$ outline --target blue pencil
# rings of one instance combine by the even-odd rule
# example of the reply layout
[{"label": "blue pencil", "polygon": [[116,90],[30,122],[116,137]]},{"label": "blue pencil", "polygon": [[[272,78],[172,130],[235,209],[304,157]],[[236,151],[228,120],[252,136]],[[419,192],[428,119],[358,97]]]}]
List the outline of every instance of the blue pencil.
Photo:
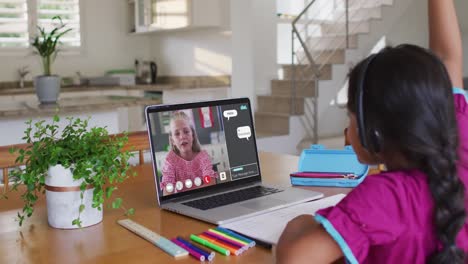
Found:
[{"label": "blue pencil", "polygon": [[177,237],[176,239],[188,247],[189,247],[194,250],[205,256],[208,261],[212,261],[215,255],[216,254],[212,251],[213,252],[208,252],[198,247],[186,240],[181,237]]},{"label": "blue pencil", "polygon": [[247,242],[245,243],[249,243],[250,248],[251,247],[255,246],[256,242],[252,240],[238,234],[233,232],[230,230],[220,227],[216,227],[215,229],[221,232],[238,239]]}]

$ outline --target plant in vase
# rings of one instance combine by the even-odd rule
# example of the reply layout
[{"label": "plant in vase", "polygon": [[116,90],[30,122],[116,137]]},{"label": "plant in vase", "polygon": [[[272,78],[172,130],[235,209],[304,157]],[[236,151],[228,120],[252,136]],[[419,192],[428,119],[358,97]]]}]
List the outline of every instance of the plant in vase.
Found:
[{"label": "plant in vase", "polygon": [[[20,185],[24,185],[25,190],[21,197],[24,202],[24,208],[18,214],[19,224],[32,215],[39,193],[46,193],[48,221],[52,227],[61,228],[71,228],[84,227],[96,224],[102,221],[103,204],[106,199],[110,199],[118,183],[122,182],[130,176],[128,171],[130,167],[128,160],[133,154],[127,151],[122,151],[123,146],[128,140],[126,133],[121,136],[110,136],[105,127],[96,127],[88,128],[88,120],[69,117],[66,124],[61,133],[59,133],[59,117],[55,116],[49,125],[43,120],[33,124],[32,120],[26,121],[27,126],[23,139],[30,145],[25,149],[10,149],[11,153],[18,153],[17,162],[26,164],[11,173],[15,182],[11,190],[18,190]],[[112,203],[112,208],[121,208],[122,198],[115,198]],[[133,215],[133,209],[124,210],[126,215]]]},{"label": "plant in vase", "polygon": [[56,26],[48,33],[44,27],[38,27],[39,33],[32,41],[31,45],[35,48],[35,52],[41,57],[44,73],[44,75],[38,76],[34,79],[34,84],[38,98],[41,104],[55,104],[58,98],[60,90],[60,77],[57,75],[52,75],[51,68],[52,64],[56,57],[59,51],[58,47],[60,38],[70,31],[72,29],[65,29],[66,24],[64,24],[59,16],[54,16],[51,21],[58,21],[58,25]]}]

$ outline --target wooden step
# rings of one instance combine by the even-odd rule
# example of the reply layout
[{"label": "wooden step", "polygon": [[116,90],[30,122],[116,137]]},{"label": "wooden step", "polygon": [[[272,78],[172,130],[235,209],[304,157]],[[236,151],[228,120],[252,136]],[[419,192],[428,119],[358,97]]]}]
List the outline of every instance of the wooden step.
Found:
[{"label": "wooden step", "polygon": [[[314,51],[328,50],[343,49],[347,49],[346,45],[347,41],[346,40],[346,36],[324,36],[322,37],[312,37],[308,39],[308,44],[310,49]],[[357,48],[358,44],[358,36],[356,35],[349,35],[349,47],[347,48]]]},{"label": "wooden step", "polygon": [[295,108],[295,112],[293,113],[293,109],[292,105],[293,99],[288,96],[275,96],[270,95],[266,96],[257,96],[258,110],[260,112],[280,113],[298,115],[304,115],[304,97],[298,97],[294,99]]},{"label": "wooden step", "polygon": [[[289,97],[293,95],[292,82],[291,80],[272,80],[271,83],[271,87],[272,95],[279,96],[289,96]],[[295,92],[296,97],[314,97],[315,95],[314,86],[315,88],[315,82],[311,82],[299,81],[297,83],[297,88]]]},{"label": "wooden step", "polygon": [[[344,64],[346,56],[345,55],[345,49],[340,49],[336,50],[329,50],[311,51],[311,55],[315,62],[316,63],[320,65],[329,64]],[[297,57],[302,61],[306,61],[304,51],[299,50],[299,51],[295,52],[297,53]]]},{"label": "wooden step", "polygon": [[348,4],[349,8],[369,8],[382,6],[387,5],[387,6],[392,5],[393,5],[394,0],[337,0],[333,3],[335,3],[337,7],[344,8],[346,7],[346,1],[348,1]]},{"label": "wooden step", "polygon": [[[293,72],[295,66],[296,68],[296,72],[297,78],[305,78],[307,79],[312,78],[314,72],[313,71],[310,65],[299,65],[283,64],[282,66],[281,64],[283,71],[283,79],[286,80],[291,80],[293,77]],[[324,64],[326,65],[319,65],[320,69],[320,80],[331,80],[332,78],[332,65],[328,64]]]},{"label": "wooden step", "polygon": [[289,114],[274,113],[266,112],[255,112],[255,128],[257,134],[268,134],[285,135],[289,135],[289,121],[290,117]]},{"label": "wooden step", "polygon": [[[382,16],[382,10],[381,6],[375,6],[377,7],[361,8],[350,8],[348,12],[348,17],[350,22],[356,22],[367,21],[371,19],[380,19]],[[346,10],[344,7],[333,12],[333,16],[330,20],[337,22],[341,22],[345,23],[346,21]]]},{"label": "wooden step", "polygon": [[345,50],[343,49],[339,49],[334,51],[329,51],[325,50],[323,51],[311,52],[311,55],[315,61],[315,63],[323,65],[324,64],[344,64],[346,56],[345,55]]},{"label": "wooden step", "polygon": [[[320,25],[321,27],[321,31],[322,35],[346,35],[346,23],[340,22],[335,22],[333,23],[329,22],[325,22]],[[348,24],[349,28],[348,29],[350,34],[369,33],[370,31],[370,23],[366,21],[362,22],[351,22]]]}]

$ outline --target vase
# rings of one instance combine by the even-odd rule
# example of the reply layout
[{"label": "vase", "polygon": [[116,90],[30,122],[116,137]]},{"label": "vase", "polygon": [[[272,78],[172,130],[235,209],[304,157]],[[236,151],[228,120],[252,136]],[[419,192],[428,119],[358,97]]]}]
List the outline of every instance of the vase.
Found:
[{"label": "vase", "polygon": [[62,229],[75,229],[79,226],[71,224],[73,220],[78,218],[79,214],[79,208],[81,204],[85,205],[85,209],[81,212],[80,219],[82,223],[81,227],[91,226],[101,222],[103,217],[103,209],[92,208],[93,188],[89,187],[84,191],[83,201],[81,201],[80,193],[81,195],[80,186],[83,181],[82,179],[78,180],[73,179],[73,174],[70,168],[65,168],[61,165],[58,165],[49,167],[45,182],[48,222],[51,227]]},{"label": "vase", "polygon": [[56,75],[47,76],[43,75],[44,76],[38,76],[34,78],[34,85],[38,99],[41,104],[56,104],[59,96],[60,90],[60,77]]}]

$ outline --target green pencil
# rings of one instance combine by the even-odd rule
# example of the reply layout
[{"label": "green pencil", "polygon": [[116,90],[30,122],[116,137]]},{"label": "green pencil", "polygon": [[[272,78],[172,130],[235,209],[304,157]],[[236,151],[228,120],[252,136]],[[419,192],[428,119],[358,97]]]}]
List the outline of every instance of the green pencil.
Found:
[{"label": "green pencil", "polygon": [[210,248],[217,251],[222,254],[226,256],[228,256],[230,255],[230,251],[214,244],[210,242],[195,235],[191,234],[190,237],[190,239],[202,245]]}]

